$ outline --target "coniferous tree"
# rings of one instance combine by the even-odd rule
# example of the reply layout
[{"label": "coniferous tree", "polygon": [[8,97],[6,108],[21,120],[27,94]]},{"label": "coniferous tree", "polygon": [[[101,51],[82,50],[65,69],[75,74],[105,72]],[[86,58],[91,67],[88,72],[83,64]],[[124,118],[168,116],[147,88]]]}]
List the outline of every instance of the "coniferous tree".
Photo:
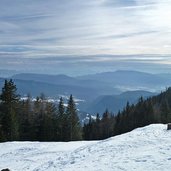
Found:
[{"label": "coniferous tree", "polygon": [[3,85],[1,96],[0,94],[1,108],[1,127],[4,137],[4,139],[9,140],[17,140],[19,137],[19,126],[17,112],[18,107],[19,103],[19,95],[17,94],[17,90],[16,86],[12,80],[10,78],[9,82],[8,80],[5,80],[4,87]]},{"label": "coniferous tree", "polygon": [[68,137],[66,137],[68,131],[67,128],[68,130],[68,125],[69,125],[67,116],[65,112],[64,102],[62,97],[61,96],[58,106],[58,110],[57,114],[58,124],[57,126],[59,130],[58,131],[58,139],[61,141],[67,141]]},{"label": "coniferous tree", "polygon": [[102,130],[103,130],[101,139],[103,139],[107,138],[112,134],[110,133],[114,130],[112,130],[111,120],[111,116],[108,110],[106,108],[106,110],[103,114],[102,121],[101,119],[102,125]]},{"label": "coniferous tree", "polygon": [[70,98],[69,98],[66,112],[68,120],[69,125],[68,126],[69,129],[68,130],[69,135],[68,133],[69,139],[70,141],[77,140],[81,140],[82,138],[81,126],[79,120],[76,107],[75,103],[73,99],[73,97],[74,96],[70,95]]},{"label": "coniferous tree", "polygon": [[32,114],[33,122],[31,124],[31,139],[36,141],[39,140],[40,142],[41,137],[40,132],[41,122],[42,120],[40,112],[41,106],[41,102],[40,97],[37,96],[35,101],[33,103],[33,116]]},{"label": "coniferous tree", "polygon": [[31,132],[31,125],[33,121],[32,114],[33,116],[31,97],[29,93],[27,96],[27,99],[20,102],[20,110],[19,115],[20,131],[20,139],[26,141],[31,139],[30,132],[31,134],[30,130]]},{"label": "coniferous tree", "polygon": [[96,136],[96,140],[100,139],[100,138],[102,134],[102,130],[100,126],[100,120],[101,122],[99,113],[97,113],[96,116],[95,124]]},{"label": "coniferous tree", "polygon": [[42,137],[43,141],[53,141],[57,140],[56,137],[56,132],[59,130],[57,130],[55,125],[58,123],[56,115],[56,111],[57,111],[56,107],[53,103],[47,102],[46,103],[45,112],[43,116],[42,126],[41,131],[42,129]]},{"label": "coniferous tree", "polygon": [[169,114],[170,109],[169,111],[169,106],[167,100],[165,99],[163,100],[162,100],[160,108],[161,112],[161,119],[162,123],[167,123],[169,118],[168,116]]}]

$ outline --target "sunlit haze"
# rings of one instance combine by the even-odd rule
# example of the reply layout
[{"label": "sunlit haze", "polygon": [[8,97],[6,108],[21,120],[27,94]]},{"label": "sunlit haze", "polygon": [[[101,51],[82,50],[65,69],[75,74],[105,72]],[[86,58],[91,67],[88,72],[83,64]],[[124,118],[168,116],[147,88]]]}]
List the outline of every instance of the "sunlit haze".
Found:
[{"label": "sunlit haze", "polygon": [[32,72],[56,74],[62,73],[70,75],[77,75],[122,69],[131,70],[131,69],[150,72],[170,72],[171,66],[171,0],[85,0],[74,0],[70,1],[66,0],[11,0],[1,0],[0,5],[0,69],[15,70],[23,72]]}]

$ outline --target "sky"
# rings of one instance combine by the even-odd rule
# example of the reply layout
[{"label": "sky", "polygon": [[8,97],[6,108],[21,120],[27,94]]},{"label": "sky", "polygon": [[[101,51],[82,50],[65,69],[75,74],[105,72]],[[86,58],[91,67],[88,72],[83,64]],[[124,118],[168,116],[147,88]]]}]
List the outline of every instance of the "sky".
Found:
[{"label": "sky", "polygon": [[171,72],[171,0],[81,0],[17,0],[0,0],[0,69],[16,70],[22,72],[33,72],[55,74],[59,74],[78,75],[122,69],[137,70],[151,72]]}]

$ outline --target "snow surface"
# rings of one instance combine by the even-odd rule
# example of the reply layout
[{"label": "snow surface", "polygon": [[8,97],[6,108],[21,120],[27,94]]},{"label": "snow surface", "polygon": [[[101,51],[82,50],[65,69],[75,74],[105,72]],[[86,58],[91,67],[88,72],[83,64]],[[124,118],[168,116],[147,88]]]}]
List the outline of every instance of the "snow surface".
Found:
[{"label": "snow surface", "polygon": [[155,124],[149,126],[137,129],[129,133],[114,137],[101,141],[94,141],[66,142],[67,143],[59,142],[44,142],[46,143],[38,142],[9,142],[0,144],[0,170],[4,168],[9,168],[13,171],[133,171],[131,170],[140,171],[171,171],[171,131],[166,131],[166,125],[159,124]]}]

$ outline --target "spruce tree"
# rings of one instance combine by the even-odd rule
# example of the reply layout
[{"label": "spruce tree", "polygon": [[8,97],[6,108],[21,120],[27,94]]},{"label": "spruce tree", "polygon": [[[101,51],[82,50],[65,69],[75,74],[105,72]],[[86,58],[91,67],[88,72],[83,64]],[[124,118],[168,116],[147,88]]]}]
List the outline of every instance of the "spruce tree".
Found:
[{"label": "spruce tree", "polygon": [[63,99],[61,96],[58,106],[58,116],[57,114],[58,118],[57,116],[58,120],[58,128],[59,130],[58,135],[59,141],[66,141],[67,139],[66,134],[67,136],[66,132],[68,131],[67,128],[68,123],[67,122],[67,118],[65,113],[65,109]]},{"label": "spruce tree", "polygon": [[43,117],[42,126],[42,132],[43,138],[42,136],[43,141],[55,141],[56,131],[55,126],[57,121],[55,115],[56,117],[56,108],[55,104],[48,102],[46,102],[45,113]]},{"label": "spruce tree", "polygon": [[24,140],[25,141],[30,140],[31,136],[30,138],[31,124],[33,121],[32,115],[33,115],[31,100],[31,95],[29,94],[28,93],[27,98],[28,99],[21,101],[20,106],[19,118],[20,128],[20,140]]},{"label": "spruce tree", "polygon": [[110,114],[108,110],[106,109],[107,110],[103,113],[102,122],[102,130],[103,128],[102,137],[100,138],[104,139],[109,137],[110,133],[110,125],[111,127],[110,122]]},{"label": "spruce tree", "polygon": [[30,133],[31,135],[31,139],[33,140],[37,140],[35,141],[39,140],[39,142],[41,137],[40,133],[40,129],[42,120],[40,113],[41,109],[41,101],[39,97],[37,95],[36,100],[35,102],[34,100],[33,107],[33,111],[32,120]]},{"label": "spruce tree", "polygon": [[1,108],[1,126],[2,130],[5,140],[17,140],[19,136],[19,125],[18,121],[17,110],[19,103],[19,95],[17,94],[17,90],[16,86],[12,80],[10,78],[9,82],[8,80],[5,80],[4,87],[3,85],[1,96],[0,94]]},{"label": "spruce tree", "polygon": [[76,105],[73,99],[73,97],[71,94],[70,97],[68,101],[68,104],[66,112],[68,120],[69,126],[68,124],[69,128],[68,126],[69,130],[68,128],[69,137],[69,140],[73,141],[76,140],[81,140],[82,138],[81,126],[79,120],[77,112]]}]

